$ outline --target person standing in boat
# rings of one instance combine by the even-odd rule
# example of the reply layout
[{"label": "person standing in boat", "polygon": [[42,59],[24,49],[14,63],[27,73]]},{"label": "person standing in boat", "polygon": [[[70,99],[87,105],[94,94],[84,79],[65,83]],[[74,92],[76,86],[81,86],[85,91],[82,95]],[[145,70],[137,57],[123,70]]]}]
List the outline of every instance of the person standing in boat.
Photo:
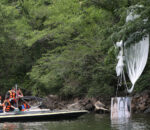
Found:
[{"label": "person standing in boat", "polygon": [[17,96],[18,99],[23,97],[23,94],[20,88],[18,88],[16,92]]},{"label": "person standing in boat", "polygon": [[23,97],[23,94],[20,88],[17,90],[17,96],[19,97]]},{"label": "person standing in boat", "polygon": [[2,104],[2,100],[1,102],[2,98],[0,95],[0,105]]},{"label": "person standing in boat", "polygon": [[4,100],[3,106],[3,110],[4,114],[6,112],[14,111],[16,109],[11,103],[9,97],[8,97]]},{"label": "person standing in boat", "polygon": [[16,104],[17,107],[19,103],[23,102],[22,101],[21,97],[22,98],[24,96],[20,88],[19,87],[16,91],[16,102],[17,106]]}]

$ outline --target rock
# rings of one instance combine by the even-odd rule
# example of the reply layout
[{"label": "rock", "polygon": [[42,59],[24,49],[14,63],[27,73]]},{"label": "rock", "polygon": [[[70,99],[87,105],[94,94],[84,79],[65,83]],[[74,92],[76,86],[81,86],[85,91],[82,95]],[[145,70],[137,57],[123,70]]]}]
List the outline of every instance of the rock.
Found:
[{"label": "rock", "polygon": [[65,105],[61,103],[58,97],[59,96],[54,95],[50,95],[46,97],[43,101],[41,106],[44,106],[46,108],[51,109],[49,110],[60,109],[65,108]]},{"label": "rock", "polygon": [[102,113],[109,112],[109,110],[105,108],[104,109],[105,105],[99,101],[98,101],[94,104],[95,108],[95,112],[98,113]]},{"label": "rock", "polygon": [[149,110],[150,98],[150,90],[145,90],[139,94],[134,95],[132,101],[132,111],[138,113],[144,112],[145,113],[146,111],[146,114]]},{"label": "rock", "polygon": [[105,107],[105,105],[99,101],[97,101],[94,105],[96,109],[98,109],[102,107]]},{"label": "rock", "polygon": [[84,108],[86,109],[84,110],[93,111],[94,109],[94,105],[92,104],[87,104]]},{"label": "rock", "polygon": [[[109,111],[104,104],[97,99],[95,98],[77,98],[69,100],[63,100],[58,97],[59,96],[54,95],[50,95],[46,97],[43,102],[42,105],[43,106],[46,108],[48,108],[52,110],[83,110],[83,109],[85,110],[92,111],[100,113],[104,113],[104,111]],[[108,108],[110,107],[110,103],[107,104],[109,104]]]},{"label": "rock", "polygon": [[78,103],[80,102],[77,102],[73,104],[69,104],[67,107],[68,110],[80,110],[84,108]]},{"label": "rock", "polygon": [[147,101],[147,103],[150,103],[150,98],[148,98]]},{"label": "rock", "polygon": [[87,98],[86,99],[82,99],[81,101],[81,99],[79,100],[75,99],[75,101],[74,99],[75,103],[71,104],[70,103],[67,107],[67,109],[72,110],[79,110],[84,109],[90,111],[94,110],[94,106],[91,100]]},{"label": "rock", "polygon": [[50,95],[46,98],[53,100],[58,100],[59,99],[57,95]]},{"label": "rock", "polygon": [[144,100],[145,99],[148,99],[149,97],[149,95],[147,94],[145,95],[143,95]]},{"label": "rock", "polygon": [[140,111],[144,111],[146,108],[144,101],[143,103],[139,104],[139,107]]},{"label": "rock", "polygon": [[134,94],[134,99],[141,97],[140,96],[140,94],[136,94],[135,96]]},{"label": "rock", "polygon": [[150,113],[150,107],[148,108],[143,112],[146,113]]}]

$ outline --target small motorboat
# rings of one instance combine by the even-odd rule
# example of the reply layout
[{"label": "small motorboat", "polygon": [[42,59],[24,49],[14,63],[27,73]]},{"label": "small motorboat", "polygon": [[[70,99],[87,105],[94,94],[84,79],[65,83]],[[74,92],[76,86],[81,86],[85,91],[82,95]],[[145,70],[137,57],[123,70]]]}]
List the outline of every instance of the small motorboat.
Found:
[{"label": "small motorboat", "polygon": [[[70,119],[74,119],[84,114],[88,113],[88,111],[84,110],[62,110],[56,111],[48,109],[44,109],[40,108],[43,99],[38,97],[30,96],[25,96],[18,98],[20,99],[20,103],[23,102],[25,103],[30,107],[24,111],[20,110],[19,107],[20,106],[18,100],[17,101],[16,106],[17,106],[15,110],[11,112],[3,112],[3,109],[1,109],[0,114],[0,122],[20,122],[37,121],[54,120],[61,120]],[[17,95],[15,98],[16,99],[18,99]],[[17,86],[16,89],[17,91]],[[5,97],[7,97],[6,95]],[[32,106],[31,104],[32,102]]]},{"label": "small motorboat", "polygon": [[88,113],[88,111],[84,110],[80,110],[68,111],[70,110],[62,111],[51,111],[48,109],[42,109],[36,108],[38,109],[31,109],[33,108],[30,109],[26,111],[17,111],[4,113],[0,113],[0,122],[27,122],[40,121],[57,120],[76,119],[75,118],[79,117],[84,114]]}]

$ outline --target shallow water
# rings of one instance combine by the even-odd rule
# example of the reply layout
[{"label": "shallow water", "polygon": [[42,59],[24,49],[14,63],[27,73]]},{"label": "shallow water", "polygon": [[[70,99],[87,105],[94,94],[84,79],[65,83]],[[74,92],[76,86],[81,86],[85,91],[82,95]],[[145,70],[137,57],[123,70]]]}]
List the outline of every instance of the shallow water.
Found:
[{"label": "shallow water", "polygon": [[139,115],[135,115],[130,119],[132,120],[118,120],[120,121],[115,120],[111,121],[109,115],[90,114],[87,114],[75,120],[54,121],[43,122],[39,122],[17,123],[0,123],[0,130],[150,130],[150,115],[143,115],[145,114]]}]

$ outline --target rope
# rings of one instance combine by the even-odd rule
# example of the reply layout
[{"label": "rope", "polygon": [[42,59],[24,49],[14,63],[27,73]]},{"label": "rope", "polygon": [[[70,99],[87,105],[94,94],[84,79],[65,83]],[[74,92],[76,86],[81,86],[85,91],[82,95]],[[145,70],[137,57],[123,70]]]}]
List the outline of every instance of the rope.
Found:
[{"label": "rope", "polygon": [[118,94],[118,90],[119,86],[125,85],[126,89],[126,96],[127,98],[127,93],[129,89],[128,88],[125,76],[124,71],[125,70],[123,70],[121,75],[119,76],[117,85],[116,94],[116,98]]}]

